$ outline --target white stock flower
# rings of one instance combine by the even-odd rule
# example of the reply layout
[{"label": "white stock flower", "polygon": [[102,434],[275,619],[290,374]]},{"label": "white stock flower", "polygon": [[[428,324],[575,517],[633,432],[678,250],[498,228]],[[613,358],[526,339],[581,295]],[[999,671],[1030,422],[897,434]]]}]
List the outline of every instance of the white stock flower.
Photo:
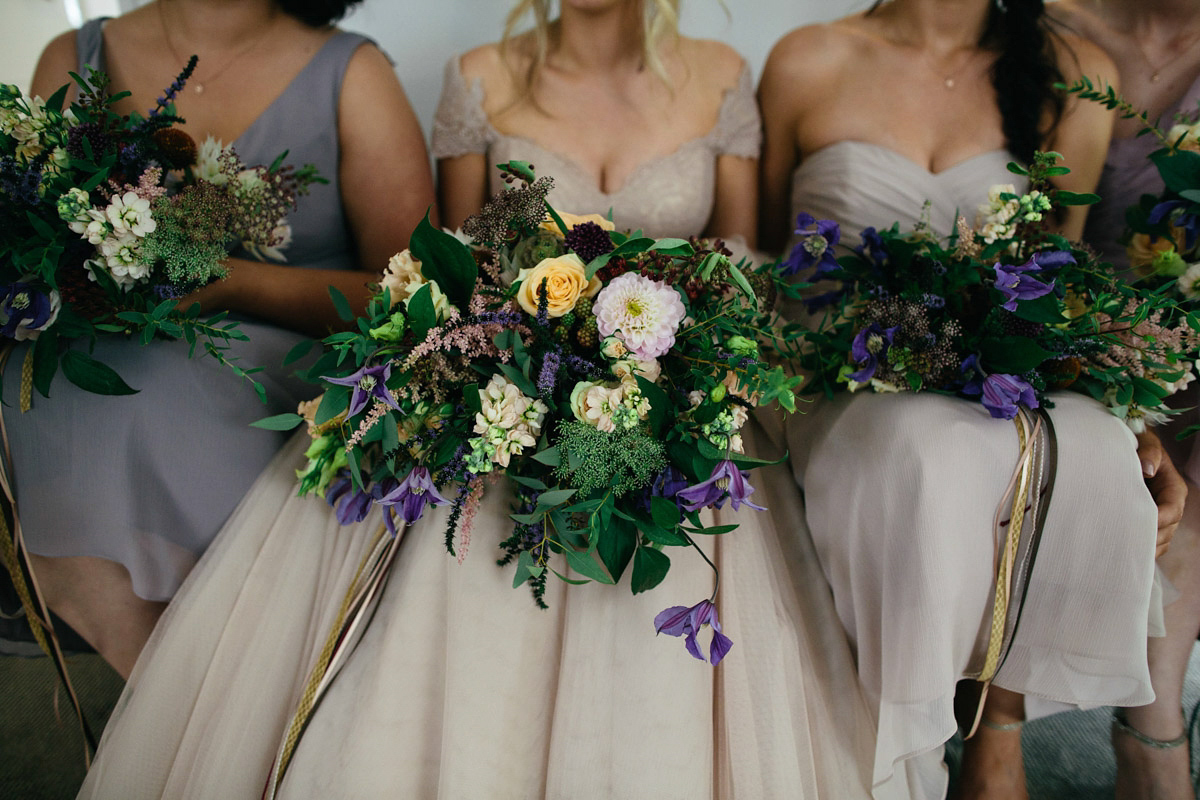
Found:
[{"label": "white stock flower", "polygon": [[105,211],[106,216],[112,227],[113,232],[119,235],[129,233],[136,237],[141,238],[157,229],[157,224],[152,215],[149,200],[139,196],[136,192],[130,191],[119,196],[114,195]]},{"label": "white stock flower", "polygon": [[100,251],[104,258],[109,272],[116,283],[121,287],[129,286],[149,276],[151,267],[141,260],[140,243],[137,238],[128,233],[124,235],[114,235],[104,240],[100,245]]}]

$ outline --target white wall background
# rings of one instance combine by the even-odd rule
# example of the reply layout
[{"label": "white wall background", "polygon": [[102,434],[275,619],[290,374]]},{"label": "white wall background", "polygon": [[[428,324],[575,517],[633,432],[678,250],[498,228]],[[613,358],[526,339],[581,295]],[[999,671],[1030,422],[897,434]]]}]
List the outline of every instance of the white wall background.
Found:
[{"label": "white wall background", "polygon": [[[342,22],[342,27],[372,36],[396,63],[396,70],[427,133],[436,107],[444,62],[452,55],[499,38],[510,0],[367,0]],[[725,0],[725,9],[718,0],[684,0],[682,28],[686,35],[724,40],[744,55],[758,75],[772,44],[787,31],[805,23],[830,20],[868,6],[871,0]],[[26,90],[41,49],[52,37],[76,24],[72,16],[111,15],[142,4],[145,0],[0,0],[0,82],[14,83]]]}]

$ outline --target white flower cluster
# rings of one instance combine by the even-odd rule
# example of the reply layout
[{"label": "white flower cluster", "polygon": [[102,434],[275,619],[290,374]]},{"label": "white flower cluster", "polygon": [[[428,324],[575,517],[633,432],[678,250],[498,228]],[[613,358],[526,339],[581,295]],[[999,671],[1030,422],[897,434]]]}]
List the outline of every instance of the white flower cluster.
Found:
[{"label": "white flower cluster", "polygon": [[[740,430],[748,420],[749,412],[745,406],[739,403],[731,403],[720,411],[715,419],[700,426],[700,432],[710,443],[719,448],[727,448],[737,453],[745,452]],[[750,395],[745,387],[739,387],[737,376],[732,372],[728,372],[720,385],[711,394],[714,402],[721,402],[727,394],[738,398],[751,406],[756,406],[756,398]],[[694,407],[699,406],[706,398],[706,393],[696,390],[688,394],[689,403]]]},{"label": "white flower cluster", "polygon": [[95,270],[101,269],[108,273],[119,286],[129,286],[150,276],[151,266],[142,260],[141,240],[157,229],[151,210],[151,200],[132,189],[112,196],[104,208],[92,206],[87,192],[74,187],[59,200],[58,209],[60,215],[72,230],[97,248],[99,257],[86,262],[90,279],[95,280]]},{"label": "white flower cluster", "polygon": [[982,218],[980,233],[986,243],[991,244],[998,240],[1012,237],[1015,233],[1017,224],[1023,222],[1037,222],[1042,220],[1044,214],[1052,208],[1049,198],[1039,191],[1017,196],[1013,184],[996,184],[989,189],[988,202],[979,206],[979,214]]},{"label": "white flower cluster", "polygon": [[476,474],[490,472],[495,464],[507,468],[513,455],[520,455],[526,447],[535,447],[548,407],[539,399],[533,399],[523,394],[516,385],[501,375],[493,375],[487,386],[479,391],[482,408],[476,415],[474,432],[479,435],[467,442],[471,449],[466,458],[468,470]]},{"label": "white flower cluster", "polygon": [[[572,392],[570,401],[573,414],[577,420],[593,426],[604,433],[631,429],[648,416],[651,405],[638,386],[637,376],[656,383],[661,373],[661,367],[656,359],[640,359],[632,357],[618,360],[611,365],[611,371],[618,381],[602,383],[583,381],[577,383]],[[629,355],[629,351],[618,341],[606,343],[604,349],[606,353]]]}]

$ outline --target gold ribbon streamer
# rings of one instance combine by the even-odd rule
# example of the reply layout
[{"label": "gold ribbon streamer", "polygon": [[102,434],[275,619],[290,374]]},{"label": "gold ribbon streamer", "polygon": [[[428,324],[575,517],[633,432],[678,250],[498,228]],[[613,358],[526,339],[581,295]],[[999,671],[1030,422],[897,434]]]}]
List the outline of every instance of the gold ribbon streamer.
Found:
[{"label": "gold ribbon streamer", "polygon": [[355,634],[366,618],[374,602],[378,600],[402,535],[402,531],[391,537],[381,525],[357,569],[315,663],[308,676],[297,708],[290,722],[263,793],[264,800],[273,800],[301,737],[317,705],[345,658],[356,643]]},{"label": "gold ribbon streamer", "polygon": [[[90,768],[92,750],[97,746],[87,723],[77,694],[70,679],[67,663],[35,575],[28,561],[28,552],[24,542],[11,480],[11,454],[6,424],[0,410],[0,443],[3,449],[0,459],[0,530],[0,560],[9,573],[35,640],[44,653],[51,659],[76,713],[84,741],[84,764]],[[29,410],[32,387],[32,346],[23,361],[21,380],[21,398],[22,412]],[[10,342],[0,352],[0,378],[16,346]],[[29,582],[24,578],[28,570]]]},{"label": "gold ribbon streamer", "polygon": [[[1011,582],[1030,492],[1031,480],[1035,467],[1036,439],[1042,429],[1040,417],[1031,431],[1027,430],[1028,421],[1022,412],[1014,419],[1019,441],[1019,457],[1010,486],[1013,492],[1008,533],[1002,544],[998,559],[991,624],[984,664],[977,679],[983,684],[974,720],[966,738],[970,738],[976,733],[981,721],[988,690],[998,670],[1004,642],[1006,624],[1011,598]],[[998,530],[1000,521],[998,512],[994,530]]]}]

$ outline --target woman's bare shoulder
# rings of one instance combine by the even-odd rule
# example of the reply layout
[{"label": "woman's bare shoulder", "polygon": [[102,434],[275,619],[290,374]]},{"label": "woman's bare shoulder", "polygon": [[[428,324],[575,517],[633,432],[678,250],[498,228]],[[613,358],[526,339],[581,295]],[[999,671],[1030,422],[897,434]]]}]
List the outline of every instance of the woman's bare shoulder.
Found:
[{"label": "woman's bare shoulder", "polygon": [[848,64],[853,62],[869,38],[859,23],[861,18],[856,16],[832,22],[803,26],[788,33],[773,46],[764,69],[764,83],[768,77],[814,83],[827,80],[836,75]]}]

